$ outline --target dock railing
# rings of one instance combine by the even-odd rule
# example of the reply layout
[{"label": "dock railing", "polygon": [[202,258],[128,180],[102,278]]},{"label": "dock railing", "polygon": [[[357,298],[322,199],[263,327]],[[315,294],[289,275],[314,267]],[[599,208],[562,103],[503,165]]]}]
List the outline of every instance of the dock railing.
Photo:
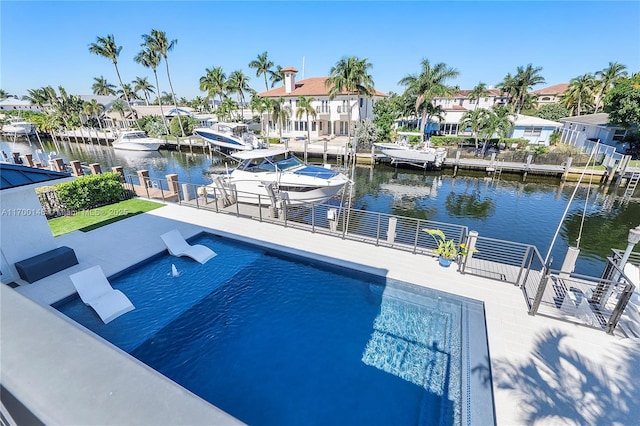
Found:
[{"label": "dock railing", "polygon": [[465,226],[356,209],[329,203],[294,204],[274,192],[257,198],[256,203],[250,204],[235,202],[244,195],[233,188],[220,185],[200,185],[172,180],[128,175],[125,179],[126,187],[141,197],[169,202],[303,230],[429,256],[436,256],[433,252],[437,242],[424,229],[440,229],[457,244],[465,243],[475,249],[458,259],[458,269],[460,273],[474,275],[517,286],[522,290],[527,311],[532,315],[542,315],[565,321],[579,323],[612,334],[635,287],[617,266],[621,256],[619,252],[614,252],[602,277],[592,277],[549,270],[536,247],[532,245],[480,236]]}]

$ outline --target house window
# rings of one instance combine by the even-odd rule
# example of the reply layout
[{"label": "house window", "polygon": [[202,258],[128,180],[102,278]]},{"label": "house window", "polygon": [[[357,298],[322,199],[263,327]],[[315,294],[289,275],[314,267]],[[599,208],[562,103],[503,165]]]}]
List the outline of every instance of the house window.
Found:
[{"label": "house window", "polygon": [[321,120],[319,123],[319,131],[322,131],[323,129],[323,123]]},{"label": "house window", "polygon": [[617,141],[621,141],[624,139],[626,132],[626,130],[624,129],[616,129],[613,136],[612,140]]},{"label": "house window", "polygon": [[345,114],[347,111],[347,102],[348,101],[344,100],[342,102],[342,110]]},{"label": "house window", "polygon": [[314,121],[313,120],[312,125],[311,131],[316,131],[316,121]]},{"label": "house window", "polygon": [[542,131],[542,127],[526,127],[524,130],[524,135],[522,136],[529,137],[538,137],[540,136]]},{"label": "house window", "polygon": [[541,101],[549,101],[552,99],[549,97],[545,97],[541,98]]},{"label": "house window", "polygon": [[360,98],[359,101],[359,107],[362,108],[364,103],[364,98]]}]

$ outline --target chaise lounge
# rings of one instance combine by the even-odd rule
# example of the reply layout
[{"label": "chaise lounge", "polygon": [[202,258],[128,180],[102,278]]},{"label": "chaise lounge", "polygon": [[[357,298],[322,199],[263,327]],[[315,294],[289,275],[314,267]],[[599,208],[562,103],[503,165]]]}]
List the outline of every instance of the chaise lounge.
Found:
[{"label": "chaise lounge", "polygon": [[95,266],[69,276],[78,294],[85,305],[90,306],[100,317],[105,324],[136,308],[123,292],[113,289],[100,266]]},{"label": "chaise lounge", "polygon": [[161,236],[170,254],[177,257],[188,256],[202,264],[206,263],[209,260],[217,255],[214,251],[207,247],[199,244],[191,245],[185,240],[178,230],[173,230],[162,235]]}]

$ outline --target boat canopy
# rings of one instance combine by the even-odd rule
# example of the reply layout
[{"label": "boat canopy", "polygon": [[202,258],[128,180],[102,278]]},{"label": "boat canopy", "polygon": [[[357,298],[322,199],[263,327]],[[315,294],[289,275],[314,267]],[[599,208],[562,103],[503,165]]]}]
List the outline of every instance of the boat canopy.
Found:
[{"label": "boat canopy", "polygon": [[278,155],[285,154],[288,150],[281,148],[276,148],[272,149],[258,149],[247,151],[242,151],[229,154],[233,157],[242,160],[262,158],[273,157]]}]

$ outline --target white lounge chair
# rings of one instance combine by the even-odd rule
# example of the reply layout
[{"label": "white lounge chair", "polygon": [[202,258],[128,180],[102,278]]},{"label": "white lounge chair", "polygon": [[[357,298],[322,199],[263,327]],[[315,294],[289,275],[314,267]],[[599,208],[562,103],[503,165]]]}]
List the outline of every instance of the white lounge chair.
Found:
[{"label": "white lounge chair", "polygon": [[173,230],[162,235],[161,236],[170,254],[177,257],[188,256],[202,264],[206,263],[209,260],[217,255],[214,251],[207,247],[199,244],[191,245],[185,240],[178,230]]},{"label": "white lounge chair", "polygon": [[78,294],[85,305],[92,307],[102,320],[106,324],[123,314],[132,310],[136,309],[129,299],[120,291],[112,288],[100,266],[95,266],[69,276]]}]

